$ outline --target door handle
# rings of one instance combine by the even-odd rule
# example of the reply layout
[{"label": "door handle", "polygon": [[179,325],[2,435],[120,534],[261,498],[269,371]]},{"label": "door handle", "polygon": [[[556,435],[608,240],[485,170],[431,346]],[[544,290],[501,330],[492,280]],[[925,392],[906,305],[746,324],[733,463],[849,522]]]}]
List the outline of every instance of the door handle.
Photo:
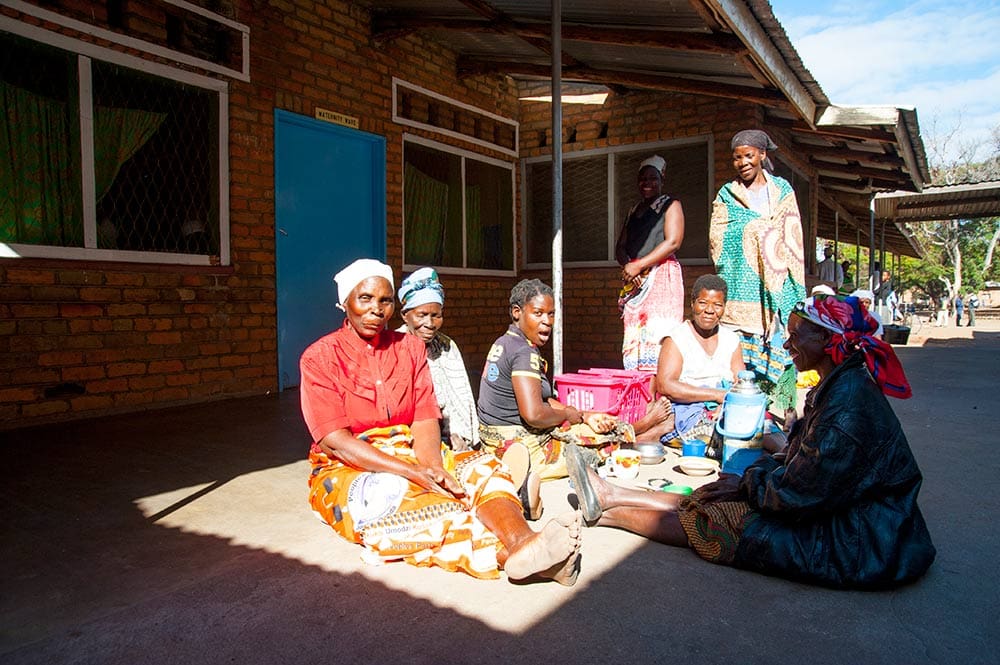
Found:
[{"label": "door handle", "polygon": [[288,236],[288,234],[283,228],[279,228],[278,230],[280,234],[284,236]]}]

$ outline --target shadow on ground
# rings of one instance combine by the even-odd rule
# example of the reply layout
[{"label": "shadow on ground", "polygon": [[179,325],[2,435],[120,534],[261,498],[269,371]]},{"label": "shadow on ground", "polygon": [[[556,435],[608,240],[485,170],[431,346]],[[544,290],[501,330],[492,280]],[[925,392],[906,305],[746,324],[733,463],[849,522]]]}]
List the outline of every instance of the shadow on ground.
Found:
[{"label": "shadow on ground", "polygon": [[[897,348],[914,388],[914,399],[893,402],[926,476],[921,502],[940,554],[926,579],[896,592],[862,593],[819,589],[704,563],[688,551],[644,542],[632,535],[598,528],[585,533],[583,576],[574,589],[473,580],[461,575],[405,567],[357,568],[353,551],[307,515],[303,461],[307,437],[292,393],[3,433],[0,517],[3,597],[0,603],[0,662],[16,663],[335,662],[441,662],[508,663],[516,659],[584,663],[687,661],[701,663],[993,663],[998,646],[998,596],[992,570],[998,543],[992,523],[998,509],[996,433],[1000,428],[994,379],[1000,368],[1000,333],[978,332],[965,344]],[[210,505],[228,537],[172,522],[182,512],[197,524],[201,505]],[[523,631],[499,630],[496,617],[527,617]],[[603,556],[622,559],[598,574]]]}]

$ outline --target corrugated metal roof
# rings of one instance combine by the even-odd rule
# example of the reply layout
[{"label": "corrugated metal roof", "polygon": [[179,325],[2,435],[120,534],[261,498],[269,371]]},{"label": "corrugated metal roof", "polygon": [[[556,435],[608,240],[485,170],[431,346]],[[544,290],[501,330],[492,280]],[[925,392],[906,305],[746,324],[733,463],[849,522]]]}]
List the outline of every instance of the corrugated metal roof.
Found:
[{"label": "corrugated metal roof", "polygon": [[[879,191],[920,190],[930,179],[915,110],[891,107],[845,107],[832,104],[803,63],[766,0],[664,0],[642,3],[623,3],[618,0],[562,0],[561,45],[564,85],[598,84],[617,89],[660,90],[752,101],[764,107],[766,124],[782,132],[782,151],[819,172],[821,197],[820,230],[839,211],[845,224],[866,230],[871,196]],[[508,75],[535,91],[538,81],[549,81],[551,70],[551,3],[527,0],[355,0],[372,11],[374,38],[388,40],[415,30],[457,52],[459,74],[495,73]],[[917,251],[901,232],[892,236],[891,250],[911,254]]]},{"label": "corrugated metal roof", "polygon": [[899,192],[878,193],[875,198],[875,211],[877,219],[888,219],[897,222],[918,222],[954,219],[971,219],[993,217],[1000,217],[1000,180],[980,183],[925,188],[921,193]]}]

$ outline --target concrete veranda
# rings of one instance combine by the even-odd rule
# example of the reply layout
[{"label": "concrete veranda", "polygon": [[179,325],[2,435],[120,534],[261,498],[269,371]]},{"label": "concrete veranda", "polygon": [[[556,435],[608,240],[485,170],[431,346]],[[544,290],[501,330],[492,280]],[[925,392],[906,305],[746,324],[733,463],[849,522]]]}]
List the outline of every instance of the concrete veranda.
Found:
[{"label": "concrete veranda", "polygon": [[[732,663],[994,663],[1000,644],[1000,596],[994,574],[998,537],[992,523],[998,512],[998,457],[993,448],[1000,426],[995,378],[1000,374],[1000,322],[984,321],[978,329],[925,327],[898,351],[915,391],[912,400],[892,401],[926,477],[920,502],[938,549],[937,560],[924,580],[893,592],[844,592],[812,587],[705,563],[688,550],[657,545],[627,533],[601,528],[585,531],[581,580],[575,587],[490,581],[398,564],[374,568],[359,561],[359,548],[344,543],[312,516],[306,505],[307,439],[294,392],[2,433],[0,663],[121,663],[444,662],[509,663],[514,661],[591,663],[640,662]],[[569,507],[566,480],[545,485],[547,517]]]}]

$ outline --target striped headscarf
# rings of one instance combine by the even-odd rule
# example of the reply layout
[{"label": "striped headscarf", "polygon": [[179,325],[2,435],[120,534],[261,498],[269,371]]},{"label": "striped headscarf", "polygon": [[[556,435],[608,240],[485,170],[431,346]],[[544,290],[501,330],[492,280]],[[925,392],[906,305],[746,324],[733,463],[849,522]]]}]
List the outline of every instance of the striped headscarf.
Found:
[{"label": "striped headscarf", "polygon": [[863,352],[866,366],[885,395],[903,399],[911,397],[912,392],[900,362],[891,346],[873,335],[878,329],[879,323],[854,296],[838,296],[818,295],[797,303],[792,313],[832,332],[830,340],[824,350],[837,365],[856,352]]}]

